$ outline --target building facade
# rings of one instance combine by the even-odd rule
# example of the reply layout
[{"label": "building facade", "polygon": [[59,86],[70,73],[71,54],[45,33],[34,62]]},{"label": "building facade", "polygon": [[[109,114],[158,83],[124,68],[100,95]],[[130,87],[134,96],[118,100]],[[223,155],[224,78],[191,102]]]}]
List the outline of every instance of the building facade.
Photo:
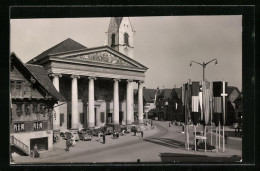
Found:
[{"label": "building facade", "polygon": [[13,152],[29,154],[30,150],[33,149],[34,145],[37,144],[39,150],[52,150],[53,146],[53,129],[52,125],[53,121],[53,116],[56,120],[53,110],[53,105],[59,101],[65,101],[64,97],[63,97],[57,92],[48,76],[45,71],[41,66],[27,64],[23,64],[21,60],[13,53],[11,55],[10,87],[10,97],[11,101],[10,118],[10,139],[11,151]]},{"label": "building facade", "polygon": [[57,120],[53,125],[55,131],[59,131],[65,129],[79,129],[83,127],[93,128],[101,126],[107,123],[131,124],[134,120],[134,101],[133,88],[134,84],[138,84],[138,103],[139,123],[143,123],[143,85],[145,77],[145,73],[148,68],[133,59],[133,30],[129,18],[119,17],[111,18],[108,31],[108,46],[88,48],[69,38],[45,51],[28,62],[43,66],[45,70],[53,80],[53,83],[56,88],[66,99],[68,103],[62,104],[54,110],[57,112]]}]

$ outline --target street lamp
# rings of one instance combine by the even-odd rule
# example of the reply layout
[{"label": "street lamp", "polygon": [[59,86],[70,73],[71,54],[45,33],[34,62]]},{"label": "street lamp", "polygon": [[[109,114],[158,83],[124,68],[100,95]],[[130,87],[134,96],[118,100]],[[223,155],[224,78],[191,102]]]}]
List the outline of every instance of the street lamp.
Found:
[{"label": "street lamp", "polygon": [[203,62],[202,64],[198,62],[194,61],[190,61],[190,68],[192,65],[192,63],[194,63],[198,64],[203,67],[203,82],[205,79],[205,69],[208,64],[214,61],[215,61],[215,65],[218,64],[217,59],[214,59],[206,63]]}]

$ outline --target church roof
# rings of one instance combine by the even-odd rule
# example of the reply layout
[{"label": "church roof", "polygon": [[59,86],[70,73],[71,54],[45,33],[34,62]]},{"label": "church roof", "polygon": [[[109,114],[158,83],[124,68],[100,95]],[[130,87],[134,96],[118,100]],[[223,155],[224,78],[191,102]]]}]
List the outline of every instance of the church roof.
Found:
[{"label": "church roof", "polygon": [[60,53],[70,51],[78,50],[83,49],[84,49],[88,48],[75,41],[70,38],[69,38],[56,45],[48,49],[40,54],[29,61],[26,63],[32,63],[36,61],[40,60],[47,56],[51,54]]}]

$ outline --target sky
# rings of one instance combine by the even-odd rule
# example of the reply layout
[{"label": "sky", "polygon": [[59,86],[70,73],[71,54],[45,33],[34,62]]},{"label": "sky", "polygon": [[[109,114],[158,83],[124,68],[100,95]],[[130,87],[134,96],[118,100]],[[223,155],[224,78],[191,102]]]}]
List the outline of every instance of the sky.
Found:
[{"label": "sky", "polygon": [[[129,17],[133,28],[135,30],[134,39],[134,59],[149,68],[147,71],[144,86],[147,88],[168,88],[181,87],[182,84],[187,83],[190,78],[193,81],[201,81],[203,76],[202,71],[202,66],[194,63],[190,66],[191,60],[201,63],[206,63],[215,58],[219,61],[217,65],[213,62],[208,64],[205,69],[205,79],[209,81],[227,81],[229,86],[236,86],[241,92],[242,88],[242,15],[220,16],[173,16],[151,17]],[[106,33],[108,29],[110,18],[74,18],[52,19],[12,19],[10,22],[10,50],[16,54],[25,63],[42,52],[68,38],[72,39],[89,48],[105,45]]]}]

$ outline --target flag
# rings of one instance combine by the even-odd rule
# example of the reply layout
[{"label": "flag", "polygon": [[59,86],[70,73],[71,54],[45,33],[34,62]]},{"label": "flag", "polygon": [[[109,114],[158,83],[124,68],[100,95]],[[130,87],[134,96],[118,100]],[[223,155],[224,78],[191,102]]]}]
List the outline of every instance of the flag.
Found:
[{"label": "flag", "polygon": [[199,120],[203,120],[203,112],[204,114],[203,109],[203,105],[202,107],[203,103],[203,98],[202,100],[203,96],[202,93],[203,95],[202,90],[202,82],[200,82],[199,89],[199,108],[200,106],[199,111],[202,111],[200,112],[200,116]]},{"label": "flag", "polygon": [[[223,82],[219,81],[217,82],[213,82],[213,121],[217,127],[219,123],[219,121],[222,126],[224,122],[225,124],[226,116],[224,117],[223,115],[227,105],[226,104],[224,110],[223,107],[223,97],[226,98],[226,92],[223,91],[226,90],[227,84],[227,82],[226,82],[223,87]],[[227,102],[226,100],[225,103]]]},{"label": "flag", "polygon": [[206,81],[203,81],[202,85],[203,89],[203,121],[205,122],[202,122],[206,125],[209,124],[210,118],[210,83]]},{"label": "flag", "polygon": [[199,121],[199,89],[200,87],[199,82],[192,82],[192,94],[191,92],[192,98],[192,112],[191,117],[194,124],[195,124],[196,126]]},{"label": "flag", "polygon": [[187,125],[190,117],[191,117],[190,113],[190,109],[191,95],[191,86],[187,83],[185,84],[183,84],[182,91],[183,89],[183,93],[182,93],[184,97],[183,96],[184,104],[184,110],[185,122]]}]

